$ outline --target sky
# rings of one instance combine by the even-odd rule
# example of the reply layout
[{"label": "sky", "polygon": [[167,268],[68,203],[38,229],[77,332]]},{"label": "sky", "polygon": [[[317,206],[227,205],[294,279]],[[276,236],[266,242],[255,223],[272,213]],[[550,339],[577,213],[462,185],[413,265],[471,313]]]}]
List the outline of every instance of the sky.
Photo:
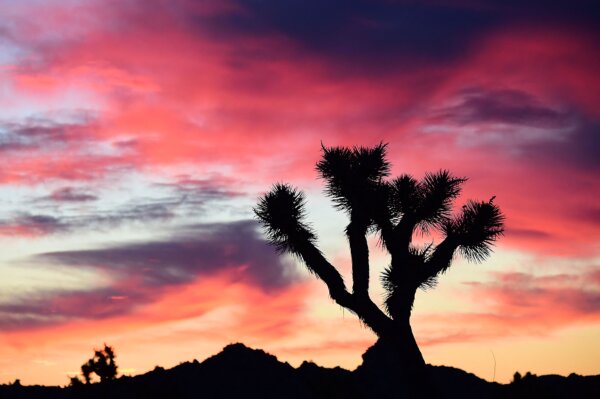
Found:
[{"label": "sky", "polygon": [[[418,178],[442,168],[467,179],[456,209],[469,199],[494,200],[506,214],[506,230],[488,261],[477,265],[458,257],[435,289],[418,292],[411,320],[415,335],[427,363],[459,367],[489,381],[509,382],[514,372],[600,374],[600,96],[599,7],[591,1],[547,1],[237,0],[0,0],[0,330],[0,382],[64,385],[103,342],[113,345],[122,374],[136,374],[210,356],[234,341],[265,350],[297,367],[303,360],[354,369],[376,337],[351,314],[329,300],[326,287],[307,272],[297,259],[278,255],[266,240],[251,212],[259,197],[276,182],[288,182],[307,192],[308,219],[319,235],[319,247],[350,283],[350,254],[343,232],[348,218],[333,209],[314,168],[322,147],[387,144],[393,175],[409,173]],[[373,283],[389,261],[373,235],[370,239]],[[381,304],[383,289],[372,283],[371,296]],[[417,242],[436,241],[436,237],[418,237]]]}]

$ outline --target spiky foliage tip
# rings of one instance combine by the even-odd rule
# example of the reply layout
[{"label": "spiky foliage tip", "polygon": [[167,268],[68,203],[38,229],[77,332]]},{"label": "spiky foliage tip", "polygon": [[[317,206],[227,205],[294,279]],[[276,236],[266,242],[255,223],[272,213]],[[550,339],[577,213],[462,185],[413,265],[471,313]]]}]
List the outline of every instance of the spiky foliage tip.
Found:
[{"label": "spiky foliage tip", "polygon": [[402,217],[410,217],[424,229],[433,226],[440,226],[449,218],[453,200],[460,194],[460,186],[467,179],[454,177],[446,170],[441,170],[435,173],[428,173],[420,182],[408,174],[403,175],[393,180],[390,186],[390,208],[396,220]]},{"label": "spiky foliage tip", "polygon": [[373,147],[322,147],[323,155],[321,160],[317,163],[316,168],[321,177],[326,181],[326,192],[333,200],[336,207],[349,212],[356,210],[364,212],[364,208],[368,204],[382,179],[389,174],[390,165],[386,158],[386,152],[387,144],[381,143]]},{"label": "spiky foliage tip", "polygon": [[305,206],[305,196],[302,192],[287,184],[277,183],[272,187],[271,191],[260,198],[258,204],[253,210],[259,221],[266,231],[269,241],[281,252],[289,252],[296,255],[300,255],[300,250],[299,246],[306,242],[314,242],[316,237],[310,226],[303,221],[306,213]]},{"label": "spiky foliage tip", "polygon": [[403,215],[414,215],[419,206],[421,195],[418,181],[411,176],[406,174],[403,174],[391,182],[390,189],[390,207],[393,215],[397,218]]},{"label": "spiky foliage tip", "polygon": [[445,170],[441,170],[435,173],[427,173],[424,178],[419,184],[422,195],[422,200],[420,204],[418,217],[421,222],[427,225],[440,225],[449,219],[452,205],[455,198],[459,195],[461,188],[461,184],[465,182],[466,178],[458,178],[451,175],[449,171]]},{"label": "spiky foliage tip", "polygon": [[457,240],[462,255],[469,260],[479,262],[483,261],[490,254],[492,246],[498,237],[502,235],[504,231],[504,223],[505,217],[497,206],[491,200],[487,202],[468,201],[463,207],[462,214],[453,220],[449,220],[444,226],[446,235]]}]

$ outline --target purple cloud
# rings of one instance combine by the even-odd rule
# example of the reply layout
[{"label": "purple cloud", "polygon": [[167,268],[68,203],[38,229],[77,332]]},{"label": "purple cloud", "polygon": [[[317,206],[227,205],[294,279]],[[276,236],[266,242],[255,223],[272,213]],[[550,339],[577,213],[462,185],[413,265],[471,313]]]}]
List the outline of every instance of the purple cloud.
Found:
[{"label": "purple cloud", "polygon": [[559,104],[547,104],[526,91],[509,89],[499,90],[486,90],[479,88],[464,89],[458,93],[458,104],[435,110],[429,120],[434,126],[441,125],[446,129],[453,128],[458,132],[459,139],[466,145],[493,145],[494,149],[503,148],[513,156],[517,156],[534,164],[543,163],[547,165],[559,162],[583,169],[596,169],[600,167],[600,120],[587,115],[581,110],[575,109],[572,105],[568,108]]},{"label": "purple cloud", "polygon": [[573,124],[572,116],[561,110],[543,104],[531,94],[520,90],[493,90],[489,91],[473,88],[461,91],[458,95],[461,99],[459,104],[438,110],[435,114],[434,119],[443,123],[449,123],[463,125],[486,123],[498,123],[510,125],[528,126],[539,128],[564,128]]},{"label": "purple cloud", "polygon": [[[89,112],[83,111],[70,113],[62,118],[49,119],[45,117],[31,117],[16,121],[7,121],[0,123],[0,130],[3,134],[0,137],[0,152],[13,151],[22,151],[43,150],[65,146],[72,142],[84,142],[93,139],[91,132],[96,128],[96,123],[91,117]],[[55,120],[57,119],[64,119],[65,121]]]},{"label": "purple cloud", "polygon": [[37,255],[34,260],[42,265],[58,266],[67,272],[72,268],[84,268],[96,271],[110,278],[110,286],[92,290],[48,291],[14,299],[7,303],[0,304],[0,327],[6,329],[19,329],[64,322],[77,318],[96,319],[133,312],[137,306],[154,301],[163,288],[189,283],[203,277],[226,271],[242,282],[256,286],[265,291],[279,290],[288,286],[298,280],[292,265],[280,257],[275,252],[257,232],[257,226],[254,221],[247,220],[239,222],[190,225],[171,237],[163,240],[110,246],[98,249],[52,252]]},{"label": "purple cloud", "polygon": [[39,198],[42,200],[58,202],[84,202],[93,201],[98,199],[98,197],[94,195],[87,192],[78,190],[72,187],[64,187],[55,190],[47,196]]},{"label": "purple cloud", "polygon": [[69,225],[65,223],[58,218],[47,215],[23,213],[20,213],[11,218],[0,220],[0,235],[17,236],[38,236],[64,232],[69,229]]}]

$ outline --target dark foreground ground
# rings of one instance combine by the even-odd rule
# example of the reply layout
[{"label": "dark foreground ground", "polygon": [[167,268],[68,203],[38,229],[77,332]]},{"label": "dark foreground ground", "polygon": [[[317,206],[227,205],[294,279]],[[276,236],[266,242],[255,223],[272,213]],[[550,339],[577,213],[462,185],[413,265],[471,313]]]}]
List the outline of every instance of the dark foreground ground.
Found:
[{"label": "dark foreground ground", "polygon": [[[159,367],[148,373],[133,377],[122,377],[112,382],[76,387],[60,387],[0,385],[0,399],[34,399],[138,398],[151,399],[208,398],[215,399],[242,398],[337,399],[371,399],[368,392],[364,392],[354,373],[340,368],[328,369],[306,362],[297,368],[278,361],[275,357],[260,350],[250,349],[240,343],[228,346],[220,353],[201,362],[187,362],[168,370]],[[600,398],[600,375],[584,377],[572,374],[568,377],[554,376],[528,376],[517,383],[504,385],[488,382],[456,368],[440,366],[430,366],[433,381],[441,398]],[[428,387],[424,387],[422,397],[427,397]]]}]

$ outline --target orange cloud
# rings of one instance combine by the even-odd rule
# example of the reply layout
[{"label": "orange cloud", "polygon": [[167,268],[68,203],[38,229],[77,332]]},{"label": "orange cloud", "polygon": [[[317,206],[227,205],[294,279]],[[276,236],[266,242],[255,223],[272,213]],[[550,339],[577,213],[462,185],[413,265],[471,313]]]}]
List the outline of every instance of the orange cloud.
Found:
[{"label": "orange cloud", "polygon": [[[203,278],[183,286],[158,292],[156,300],[150,304],[139,306],[134,313],[123,316],[110,317],[98,320],[80,320],[58,325],[18,331],[0,333],[1,357],[5,360],[20,358],[20,364],[24,367],[45,348],[50,347],[64,351],[81,362],[93,346],[108,341],[120,351],[127,353],[132,348],[134,353],[129,354],[129,359],[124,356],[122,362],[135,361],[135,357],[144,359],[141,368],[151,369],[157,362],[163,364],[176,363],[184,359],[173,359],[166,353],[164,357],[148,355],[148,347],[139,347],[139,340],[144,341],[158,333],[170,342],[175,336],[178,342],[193,346],[203,342],[215,351],[227,344],[235,341],[256,342],[267,342],[281,340],[296,333],[298,315],[304,311],[304,299],[310,290],[309,286],[299,284],[287,289],[268,293],[247,284],[236,281],[231,272]],[[66,377],[59,371],[68,367],[77,371],[77,363],[67,367],[68,360],[52,359],[58,365],[53,368],[55,375],[51,376],[54,383],[66,382]],[[210,314],[223,314],[214,320]],[[19,371],[25,375],[25,369],[15,369],[15,373]],[[117,302],[127,301],[126,297]],[[183,322],[186,328],[180,327]],[[75,358],[77,352],[80,359]]]},{"label": "orange cloud", "polygon": [[[491,282],[474,282],[466,283],[467,289],[460,289],[462,295],[477,303],[481,310],[476,313],[455,311],[447,313],[419,314],[414,320],[420,331],[416,336],[420,344],[424,346],[463,342],[498,340],[517,337],[546,336],[566,328],[576,326],[592,326],[600,323],[600,286],[597,272],[589,271],[578,275],[567,273],[543,276],[536,276],[524,273],[494,273]],[[440,328],[444,331],[441,335]]]}]

